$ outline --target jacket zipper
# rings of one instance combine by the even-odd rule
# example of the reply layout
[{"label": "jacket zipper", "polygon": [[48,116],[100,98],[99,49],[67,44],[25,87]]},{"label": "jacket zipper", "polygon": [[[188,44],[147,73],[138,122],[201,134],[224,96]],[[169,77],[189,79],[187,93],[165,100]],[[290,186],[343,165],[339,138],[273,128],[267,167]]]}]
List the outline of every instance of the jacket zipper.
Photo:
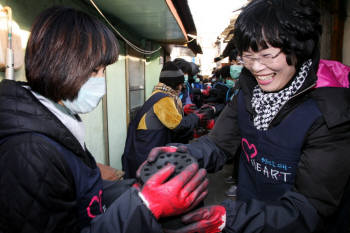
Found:
[{"label": "jacket zipper", "polygon": [[308,87],[302,91],[292,96],[288,101],[283,104],[276,114],[271,120],[269,123],[269,127],[268,127],[269,129],[272,122],[277,116],[287,103],[292,99],[304,93],[314,87],[315,87],[316,83],[314,83],[312,84]]}]

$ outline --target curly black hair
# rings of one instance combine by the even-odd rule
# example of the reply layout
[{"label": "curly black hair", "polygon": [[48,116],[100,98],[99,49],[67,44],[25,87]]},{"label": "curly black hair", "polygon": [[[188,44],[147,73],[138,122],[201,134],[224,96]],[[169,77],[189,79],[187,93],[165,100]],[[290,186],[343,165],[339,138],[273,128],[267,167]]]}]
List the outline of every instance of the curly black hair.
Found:
[{"label": "curly black hair", "polygon": [[286,54],[287,64],[299,66],[305,61],[311,58],[313,62],[318,64],[320,55],[319,43],[322,30],[320,22],[320,14],[313,0],[253,0],[246,6],[242,10],[235,23],[234,30],[234,38],[236,47],[239,55],[250,49],[255,52],[268,48],[268,45],[279,48]]}]

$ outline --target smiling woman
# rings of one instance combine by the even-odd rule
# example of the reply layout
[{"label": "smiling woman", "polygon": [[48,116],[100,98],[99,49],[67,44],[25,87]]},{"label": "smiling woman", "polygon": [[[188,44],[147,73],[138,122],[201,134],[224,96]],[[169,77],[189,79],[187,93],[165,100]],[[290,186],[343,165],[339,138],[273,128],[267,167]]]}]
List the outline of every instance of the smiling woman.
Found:
[{"label": "smiling woman", "polygon": [[185,147],[208,171],[218,171],[224,164],[226,158],[239,156],[239,170],[236,201],[229,199],[218,205],[199,209],[183,218],[187,222],[195,222],[178,232],[246,232],[318,232],[347,232],[350,225],[349,221],[350,185],[349,181],[350,173],[350,103],[349,74],[350,68],[338,62],[321,60],[319,45],[321,33],[320,14],[314,0],[254,0],[244,7],[234,25],[234,43],[244,64],[239,80],[240,91],[221,113],[209,135],[201,137]]}]

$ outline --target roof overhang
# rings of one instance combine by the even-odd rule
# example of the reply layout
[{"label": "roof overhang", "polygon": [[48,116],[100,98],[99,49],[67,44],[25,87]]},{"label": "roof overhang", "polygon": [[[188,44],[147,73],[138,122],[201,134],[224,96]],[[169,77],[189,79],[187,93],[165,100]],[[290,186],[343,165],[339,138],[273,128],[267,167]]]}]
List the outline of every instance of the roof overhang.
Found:
[{"label": "roof overhang", "polygon": [[116,20],[112,20],[114,26],[118,28],[118,21],[120,21],[120,25],[126,26],[128,31],[131,31],[143,38],[161,43],[169,43],[182,44],[188,41],[187,33],[182,19],[183,15],[179,15],[177,10],[172,0],[97,0],[93,0],[103,13],[113,16]]}]

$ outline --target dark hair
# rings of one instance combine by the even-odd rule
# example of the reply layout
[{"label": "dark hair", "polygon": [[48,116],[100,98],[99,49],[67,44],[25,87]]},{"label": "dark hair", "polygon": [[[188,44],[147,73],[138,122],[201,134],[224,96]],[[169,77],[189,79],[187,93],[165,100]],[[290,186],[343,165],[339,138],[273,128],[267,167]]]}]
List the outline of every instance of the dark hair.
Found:
[{"label": "dark hair", "polygon": [[189,63],[191,66],[191,70],[190,75],[193,76],[197,75],[200,71],[199,66],[196,64],[192,62],[189,62]]},{"label": "dark hair", "polygon": [[217,79],[221,78],[220,77],[220,72],[221,74],[220,70],[222,69],[216,69],[216,70],[214,74]]},{"label": "dark hair", "polygon": [[230,77],[230,66],[228,65],[223,66],[220,70],[220,73],[222,78],[225,79],[229,77]]},{"label": "dark hair", "polygon": [[183,72],[183,73],[191,75],[192,73],[192,67],[190,63],[185,60],[181,58],[177,58],[173,61]]},{"label": "dark hair", "polygon": [[81,87],[89,77],[89,75],[98,69],[113,63],[117,60],[119,52],[117,39],[111,31],[101,22],[95,18],[83,12],[74,9],[56,6],[47,9],[40,14],[36,19],[33,25],[26,49],[25,60],[25,68],[28,85],[35,91],[46,97],[56,101],[68,99],[72,100],[76,97]]},{"label": "dark hair", "polygon": [[236,48],[232,49],[229,53],[229,60],[230,62],[235,61],[236,61],[238,54],[238,52]]},{"label": "dark hair", "polygon": [[[313,0],[252,0],[242,11],[235,22],[234,31],[234,38],[236,47],[240,55],[251,48],[255,52],[267,48],[269,44],[274,47],[280,48],[286,55],[287,63],[290,65],[294,64],[298,66],[310,58],[318,64],[319,56],[319,42],[322,29],[320,22],[320,14],[318,10],[315,6]],[[297,63],[292,59],[296,58]]]}]

